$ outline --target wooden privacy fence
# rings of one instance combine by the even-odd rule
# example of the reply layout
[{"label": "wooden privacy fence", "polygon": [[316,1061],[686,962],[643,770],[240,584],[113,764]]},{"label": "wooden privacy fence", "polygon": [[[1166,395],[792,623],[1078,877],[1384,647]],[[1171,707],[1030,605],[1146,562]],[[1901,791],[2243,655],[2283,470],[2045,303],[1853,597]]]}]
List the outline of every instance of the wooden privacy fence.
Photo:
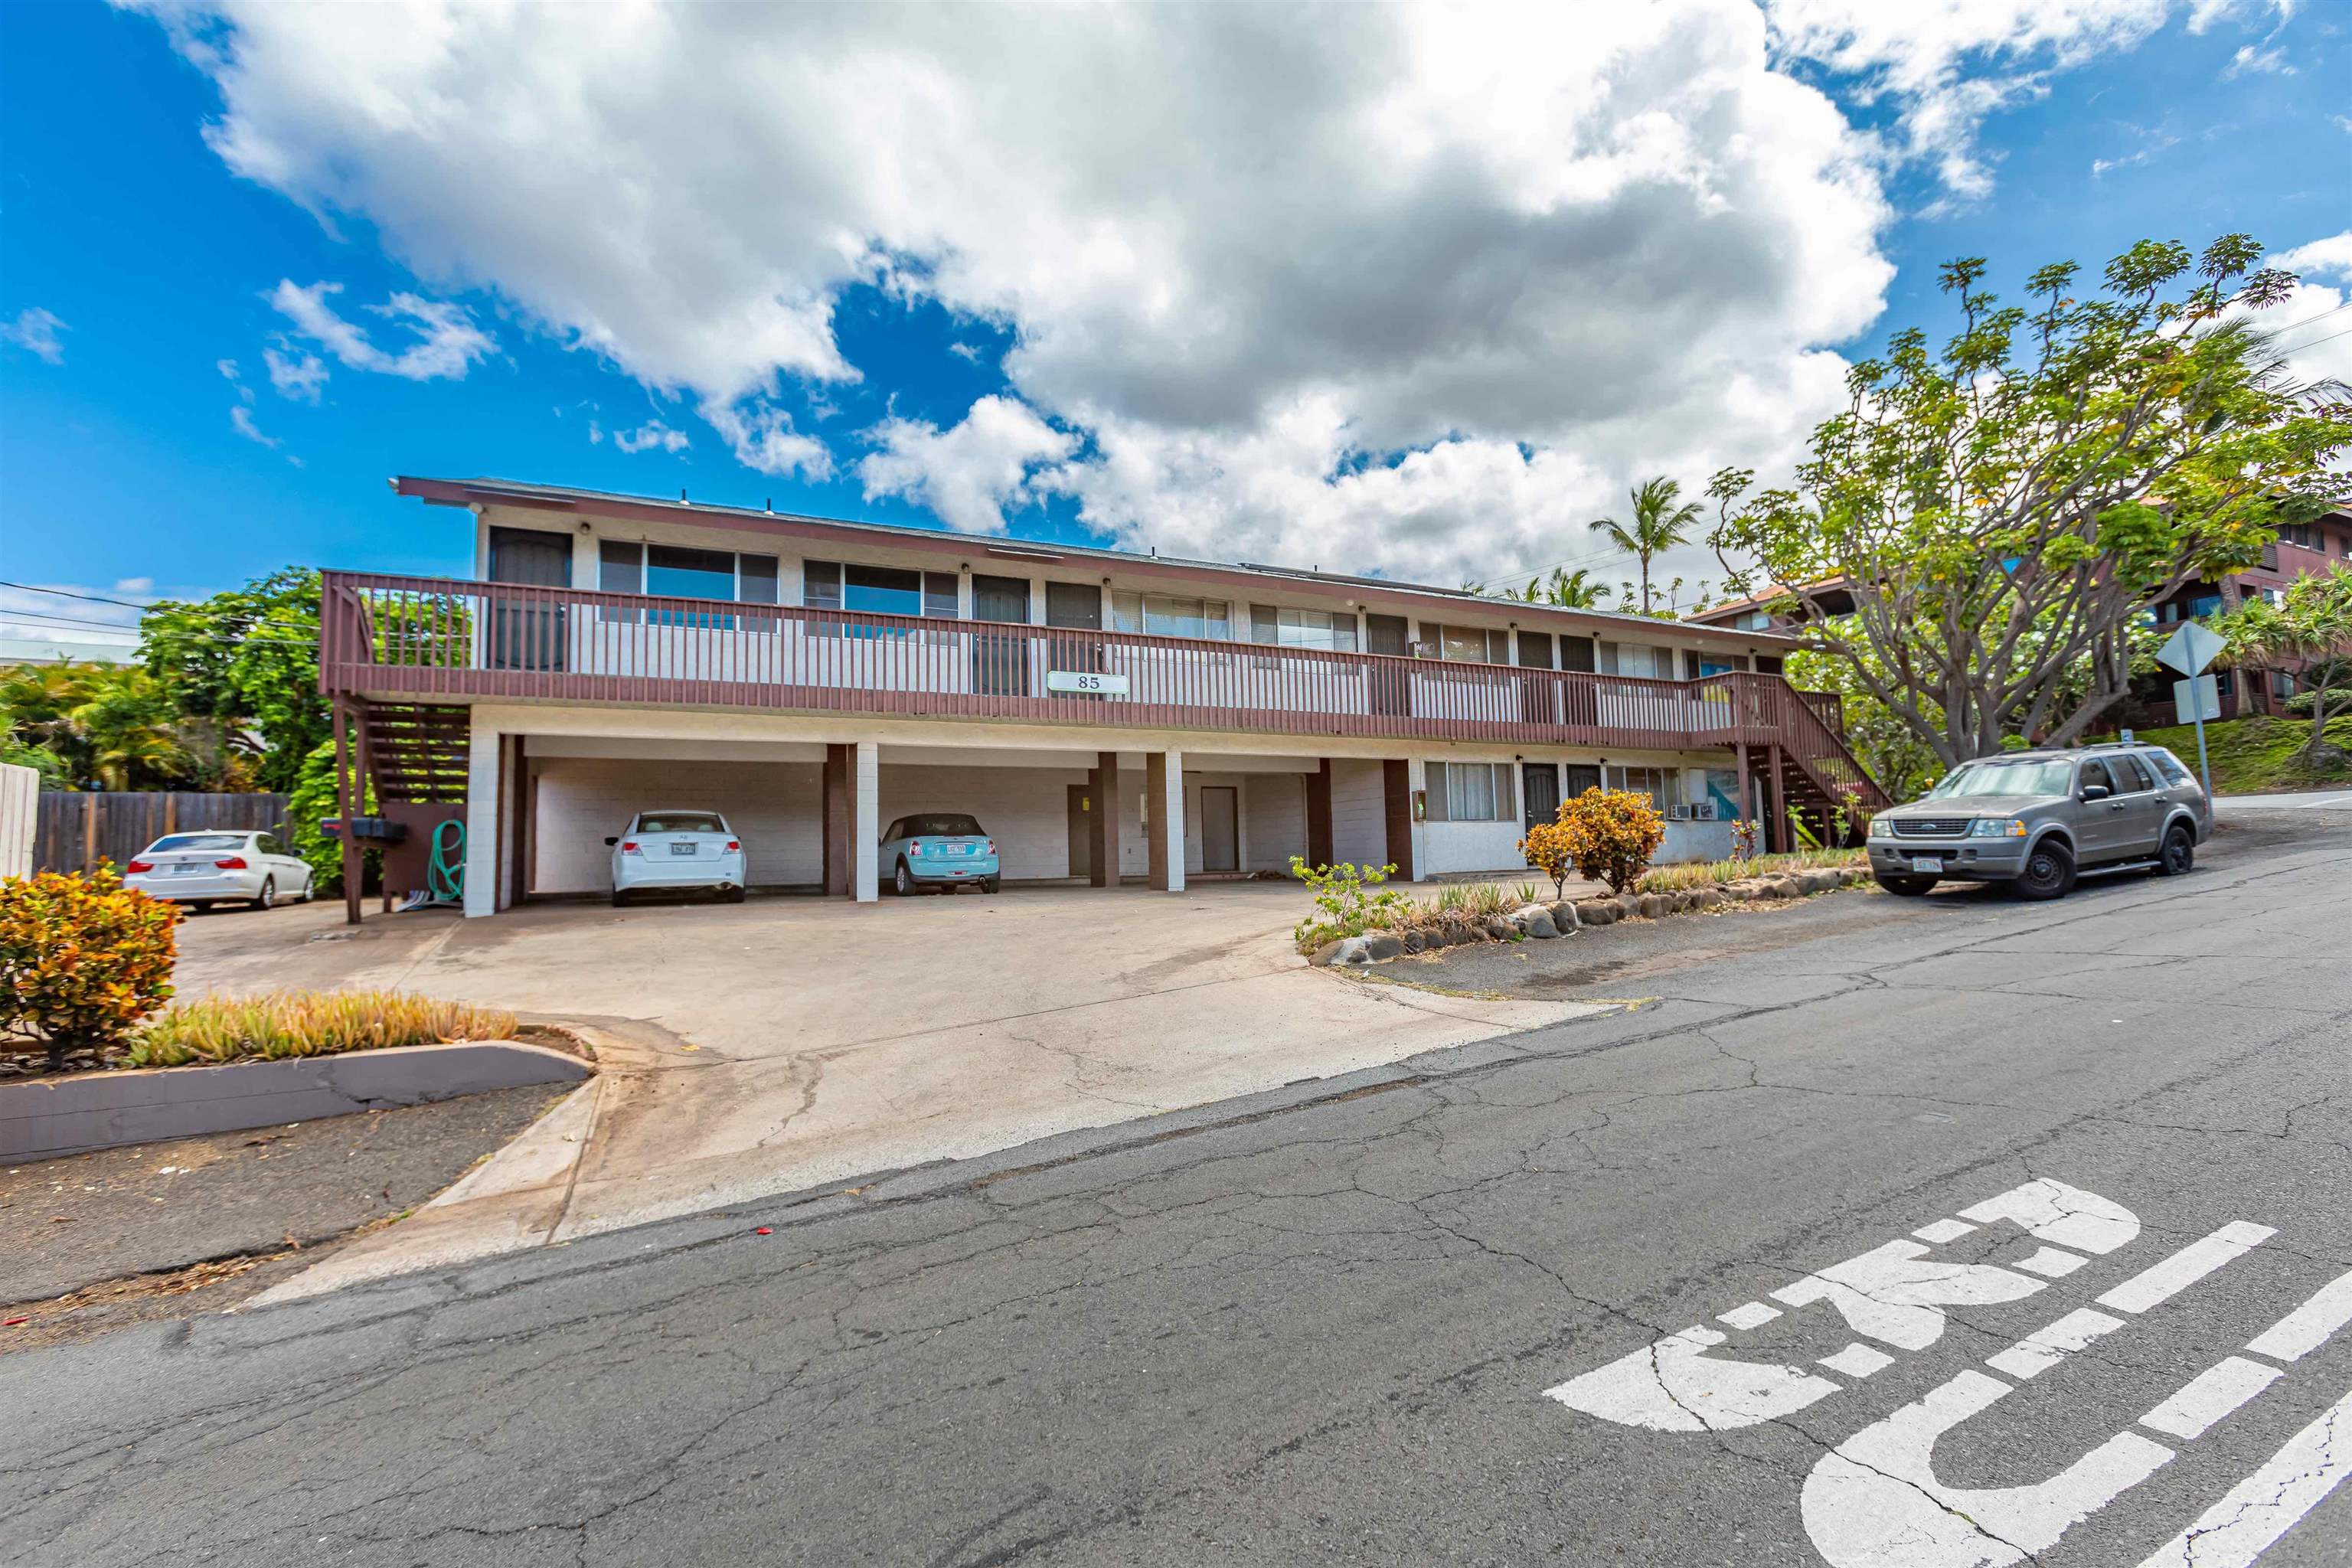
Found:
[{"label": "wooden privacy fence", "polygon": [[82,872],[108,860],[120,867],[167,833],[205,829],[258,830],[285,834],[289,797],[281,794],[226,794],[187,792],[44,792],[39,795],[33,866],[37,871]]}]

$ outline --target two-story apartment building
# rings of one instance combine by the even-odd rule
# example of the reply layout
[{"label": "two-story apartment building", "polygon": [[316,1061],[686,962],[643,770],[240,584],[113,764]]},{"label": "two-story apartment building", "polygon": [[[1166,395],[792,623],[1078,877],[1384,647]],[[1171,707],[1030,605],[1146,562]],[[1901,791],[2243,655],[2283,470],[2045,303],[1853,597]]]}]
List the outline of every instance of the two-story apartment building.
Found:
[{"label": "two-story apartment building", "polygon": [[610,885],[605,841],[640,808],[717,808],[742,837],[754,885],[872,900],[891,870],[875,863],[882,826],[909,812],[970,812],[998,842],[1005,879],[1181,889],[1188,879],[1285,871],[1291,858],[1396,865],[1402,879],[1525,869],[1516,842],[1567,795],[1597,784],[1649,791],[1669,816],[1666,858],[1726,854],[1732,819],[1883,801],[1840,740],[1834,700],[1796,692],[1778,673],[1787,637],[1532,605],[1381,579],[944,532],[501,481],[400,478],[395,492],[468,515],[477,570],[469,581],[326,573],[320,666],[349,766],[419,844],[442,819],[466,824],[466,912],[480,916],[535,895],[596,892]]}]

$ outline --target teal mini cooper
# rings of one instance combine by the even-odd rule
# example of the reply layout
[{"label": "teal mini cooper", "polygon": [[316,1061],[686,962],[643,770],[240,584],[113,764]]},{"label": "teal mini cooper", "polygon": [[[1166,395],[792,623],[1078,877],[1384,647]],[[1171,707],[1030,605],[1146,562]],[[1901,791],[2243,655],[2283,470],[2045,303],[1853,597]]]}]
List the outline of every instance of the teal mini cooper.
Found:
[{"label": "teal mini cooper", "polygon": [[883,837],[877,862],[898,896],[909,896],[924,886],[952,893],[959,885],[976,885],[991,895],[1000,890],[1000,868],[996,845],[971,815],[942,813],[908,816],[893,821]]}]

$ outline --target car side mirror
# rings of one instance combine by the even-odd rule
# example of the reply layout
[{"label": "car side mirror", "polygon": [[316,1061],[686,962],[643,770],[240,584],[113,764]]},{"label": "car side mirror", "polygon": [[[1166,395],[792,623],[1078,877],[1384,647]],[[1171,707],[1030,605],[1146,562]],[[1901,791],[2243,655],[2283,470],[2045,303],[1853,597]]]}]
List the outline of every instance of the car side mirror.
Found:
[{"label": "car side mirror", "polygon": [[617,845],[619,841],[617,836],[607,837],[604,839],[604,843],[608,847],[613,847]]},{"label": "car side mirror", "polygon": [[2083,787],[2080,794],[2080,799],[2086,804],[2109,797],[2112,792],[2107,785],[2089,784]]}]

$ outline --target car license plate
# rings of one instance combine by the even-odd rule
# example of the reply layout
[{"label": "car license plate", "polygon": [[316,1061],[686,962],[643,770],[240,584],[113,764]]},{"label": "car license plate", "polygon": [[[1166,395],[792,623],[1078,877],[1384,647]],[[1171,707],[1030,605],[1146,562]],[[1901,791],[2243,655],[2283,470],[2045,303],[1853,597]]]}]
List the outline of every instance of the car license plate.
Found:
[{"label": "car license plate", "polygon": [[203,862],[186,862],[173,865],[170,869],[173,875],[193,875],[199,874],[209,868]]},{"label": "car license plate", "polygon": [[975,847],[968,844],[950,845],[950,853],[960,856],[970,856],[975,852]]},{"label": "car license plate", "polygon": [[1913,860],[1913,870],[1919,873],[1940,873],[1944,868],[1943,859],[1938,857],[1915,857]]},{"label": "car license plate", "polygon": [[691,857],[698,853],[698,847],[691,843],[674,843],[669,846],[671,855]]}]

